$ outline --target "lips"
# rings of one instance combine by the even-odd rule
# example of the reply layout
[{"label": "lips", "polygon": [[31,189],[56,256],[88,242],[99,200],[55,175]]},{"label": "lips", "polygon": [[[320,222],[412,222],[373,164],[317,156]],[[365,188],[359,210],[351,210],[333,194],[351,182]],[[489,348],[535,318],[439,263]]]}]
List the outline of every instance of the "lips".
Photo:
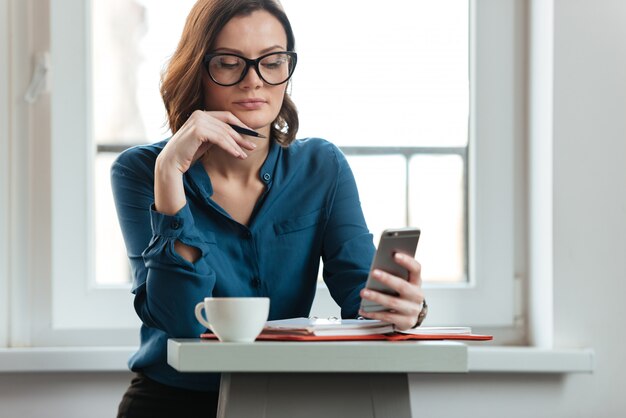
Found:
[{"label": "lips", "polygon": [[258,98],[249,98],[251,99],[246,99],[235,101],[234,104],[241,107],[245,109],[251,109],[251,110],[260,108],[261,107],[267,103],[266,100]]}]

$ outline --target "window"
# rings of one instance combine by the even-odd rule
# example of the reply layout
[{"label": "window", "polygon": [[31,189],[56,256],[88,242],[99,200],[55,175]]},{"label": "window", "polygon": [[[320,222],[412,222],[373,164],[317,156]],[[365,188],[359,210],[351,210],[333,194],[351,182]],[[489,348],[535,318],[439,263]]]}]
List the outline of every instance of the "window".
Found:
[{"label": "window", "polygon": [[[404,3],[398,8],[388,7],[388,17],[372,2],[307,2],[282,0],[296,31],[297,50],[301,53],[291,93],[302,114],[300,136],[321,136],[339,145],[348,156],[358,181],[367,220],[376,236],[384,228],[410,223],[424,230],[417,257],[423,262],[429,303],[436,307],[428,316],[435,324],[509,325],[513,322],[514,250],[513,229],[518,215],[513,209],[519,165],[514,150],[521,119],[516,96],[521,77],[517,69],[520,20],[514,0],[489,4],[460,1]],[[168,136],[163,126],[165,115],[158,92],[158,73],[176,43],[192,1],[157,4],[145,1],[89,2],[70,0],[50,5],[50,27],[38,26],[35,44],[50,50],[49,99],[45,93],[29,111],[38,115],[38,124],[29,124],[31,145],[35,130],[41,147],[25,187],[43,192],[42,203],[24,223],[31,224],[38,243],[28,250],[43,254],[44,263],[29,273],[35,289],[35,312],[50,319],[31,327],[34,344],[115,344],[135,342],[137,322],[129,290],[127,266],[108,185],[108,167],[118,151],[127,145],[159,140]],[[115,37],[102,37],[107,21],[116,23]],[[30,70],[30,55],[39,51],[30,50],[20,60]],[[410,38],[413,28],[431,30]],[[405,7],[431,8],[402,13]],[[34,11],[46,20],[48,10]],[[93,339],[85,340],[86,330],[92,330]],[[50,180],[36,185],[34,177]],[[391,30],[380,22],[394,22]],[[358,6],[358,20],[351,11]],[[323,10],[334,11],[317,16]]]},{"label": "window", "polygon": [[[466,166],[469,103],[468,40],[469,5],[466,0],[406,4],[409,13],[399,14],[392,8],[378,8],[373,1],[352,1],[333,2],[331,14],[317,4],[294,1],[282,2],[296,30],[298,48],[301,52],[297,71],[292,80],[292,95],[300,110],[301,127],[299,137],[320,136],[344,148],[357,178],[368,223],[376,239],[384,228],[424,224],[419,257],[428,268],[424,272],[425,281],[460,283],[466,281]],[[116,221],[108,180],[108,168],[119,150],[136,143],[154,142],[169,135],[164,130],[165,112],[158,90],[160,70],[175,48],[186,14],[194,3],[140,2],[127,0],[112,3],[93,2],[92,47],[93,136],[98,148],[95,171],[96,284],[111,284],[130,281],[119,228],[112,228]],[[359,19],[351,22],[349,33],[343,30],[344,23],[356,7],[360,8]],[[329,30],[319,31],[319,21],[325,21]],[[394,22],[393,31],[378,22]],[[402,89],[389,89],[391,82]]]}]

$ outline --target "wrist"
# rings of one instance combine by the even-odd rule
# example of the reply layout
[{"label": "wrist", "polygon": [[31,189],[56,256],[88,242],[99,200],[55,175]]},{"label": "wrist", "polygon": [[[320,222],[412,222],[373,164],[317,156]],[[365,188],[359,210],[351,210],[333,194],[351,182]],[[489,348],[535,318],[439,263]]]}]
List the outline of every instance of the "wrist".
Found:
[{"label": "wrist", "polygon": [[183,183],[183,173],[179,170],[165,158],[161,159],[159,155],[155,164],[154,181],[154,197],[155,209],[159,212],[168,215],[175,215],[186,204],[186,200]]},{"label": "wrist", "polygon": [[183,172],[181,170],[176,160],[169,157],[167,152],[164,149],[157,157],[155,163],[155,179],[160,178],[165,179],[182,177]]}]

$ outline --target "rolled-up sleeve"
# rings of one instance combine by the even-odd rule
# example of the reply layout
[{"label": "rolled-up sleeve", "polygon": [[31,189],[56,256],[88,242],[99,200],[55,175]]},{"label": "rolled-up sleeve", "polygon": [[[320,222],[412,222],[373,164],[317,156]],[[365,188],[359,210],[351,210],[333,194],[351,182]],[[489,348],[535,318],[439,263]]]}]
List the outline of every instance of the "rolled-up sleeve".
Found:
[{"label": "rolled-up sleeve", "polygon": [[[206,233],[201,236],[195,226],[193,216],[188,205],[172,216],[161,214],[154,209],[153,174],[155,157],[147,156],[136,149],[130,149],[120,155],[111,167],[111,181],[116,208],[132,271],[135,310],[145,325],[162,330],[172,337],[195,337],[205,329],[195,320],[194,307],[203,297],[211,295],[215,282],[215,273],[206,261],[211,245],[211,235]],[[186,260],[173,249],[177,240],[200,250],[202,255],[194,264]]]},{"label": "rolled-up sleeve", "polygon": [[[209,274],[210,270],[205,260],[213,240],[202,237],[198,234],[189,206],[185,205],[176,215],[167,215],[157,212],[153,203],[150,207],[150,214],[152,230],[152,237],[148,246],[142,254],[146,267],[151,268],[164,268],[171,267],[176,269],[180,268],[200,274]],[[200,250],[201,255],[197,262],[192,263],[181,257],[172,247],[176,240]]]}]

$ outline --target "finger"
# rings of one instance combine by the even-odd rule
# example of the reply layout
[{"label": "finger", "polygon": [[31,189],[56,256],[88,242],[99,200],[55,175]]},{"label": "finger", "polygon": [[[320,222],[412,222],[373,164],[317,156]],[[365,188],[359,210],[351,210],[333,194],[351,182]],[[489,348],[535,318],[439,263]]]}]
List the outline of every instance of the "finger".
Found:
[{"label": "finger", "polygon": [[[228,126],[215,117],[214,113],[230,113],[228,112],[208,112],[195,110],[185,122],[177,134],[177,136],[186,136],[184,133],[188,132],[199,140],[203,144],[209,143],[217,145],[237,158],[245,158],[247,156],[232,137],[239,135]],[[194,157],[202,154],[197,149]]]},{"label": "finger", "polygon": [[253,130],[242,122],[230,112],[224,111],[218,112],[204,112],[206,116],[219,121],[221,126],[223,126],[230,137],[241,147],[243,147],[249,150],[253,150],[257,148],[256,144],[233,129],[229,124],[232,124],[244,127]]},{"label": "finger", "polygon": [[224,124],[224,125],[228,131],[229,134],[237,144],[241,147],[243,147],[249,150],[253,150],[257,148],[257,147],[256,143],[246,139],[229,125],[228,124]]},{"label": "finger", "polygon": [[236,157],[243,159],[247,158],[247,154],[243,150],[229,134],[227,127],[211,124],[205,128],[206,135],[205,136],[204,142],[210,142]]},{"label": "finger", "polygon": [[404,279],[378,269],[373,269],[372,274],[373,278],[380,283],[389,287],[405,299],[416,300],[420,290],[419,286]]},{"label": "finger", "polygon": [[399,265],[404,268],[408,270],[409,274],[409,282],[417,285],[421,287],[422,283],[421,274],[421,264],[414,258],[406,254],[400,253],[399,252],[394,254],[394,261]]},{"label": "finger", "polygon": [[391,288],[397,292],[397,297],[412,303],[421,304],[424,300],[424,295],[420,286],[380,270],[376,269],[372,272],[373,277],[379,282]]},{"label": "finger", "polygon": [[[251,129],[233,114],[227,111],[202,111],[200,115],[194,115],[199,122],[199,124],[207,129],[211,129],[215,132],[222,130],[224,135],[228,136],[234,142],[233,147],[240,155],[233,155],[240,158],[246,158],[247,155],[243,148],[251,151],[257,148],[257,144],[242,135],[233,129],[230,125],[239,125]],[[230,143],[232,141],[226,141]]]},{"label": "finger", "polygon": [[244,148],[251,150],[256,149],[257,145],[249,140],[245,139],[241,134],[236,131],[229,125],[220,121],[216,128],[216,129],[223,130],[224,135],[227,137],[228,142],[232,143],[235,148],[241,153],[247,157],[247,155],[243,149]]},{"label": "finger", "polygon": [[367,312],[359,309],[359,314],[365,318],[377,320],[394,324],[395,328],[402,330],[410,329],[414,325],[417,317],[413,318],[404,314],[389,311]]},{"label": "finger", "polygon": [[401,297],[389,295],[368,289],[363,289],[360,293],[362,298],[373,302],[383,306],[388,309],[393,311],[415,317],[418,315],[421,308],[419,301],[412,299],[405,299]]}]

